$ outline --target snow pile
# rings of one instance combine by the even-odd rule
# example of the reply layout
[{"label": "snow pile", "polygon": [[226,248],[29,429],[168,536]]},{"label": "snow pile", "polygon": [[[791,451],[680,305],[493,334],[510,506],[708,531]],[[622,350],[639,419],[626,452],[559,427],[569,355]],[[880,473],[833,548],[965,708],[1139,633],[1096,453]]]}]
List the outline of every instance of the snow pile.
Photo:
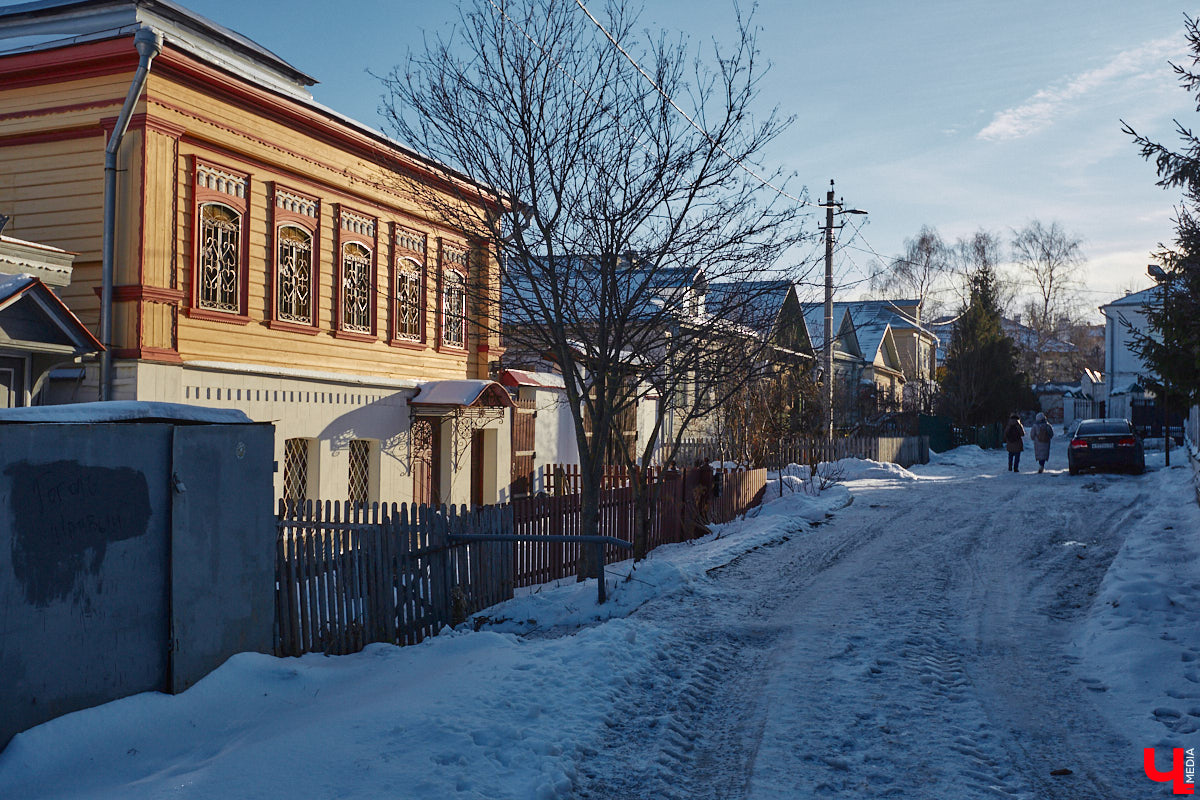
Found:
[{"label": "snow pile", "polygon": [[[181,695],[142,694],[62,717],[18,735],[0,756],[0,797],[66,797],[120,800],[144,798],[278,797],[538,799],[570,798],[576,783],[575,764],[588,759],[615,697],[622,696],[642,665],[653,661],[676,620],[630,619],[628,615],[653,597],[711,592],[708,572],[755,548],[788,537],[851,501],[849,490],[838,485],[818,496],[787,494],[693,542],[660,547],[635,568],[631,560],[606,567],[609,602],[597,607],[595,581],[564,581],[527,592],[417,646],[372,645],[359,654],[333,658],[310,654],[295,660],[241,653]],[[573,636],[549,637],[571,629]]]},{"label": "snow pile", "polygon": [[892,480],[896,479],[905,480],[916,480],[917,476],[909,470],[894,463],[879,462],[868,459],[841,459],[836,465],[835,469],[840,471],[841,480]]},{"label": "snow pile", "polygon": [[[1128,534],[1105,576],[1077,642],[1084,657],[1079,669],[1098,694],[1097,702],[1109,718],[1126,730],[1136,747],[1173,748],[1195,746],[1195,735],[1200,726],[1200,584],[1194,580],[1200,567],[1200,509],[1195,502],[1153,504],[1142,494],[1127,520]],[[1156,470],[1160,482],[1154,491],[1168,497],[1191,498],[1191,470],[1185,464]],[[1169,768],[1169,752],[1159,751],[1160,767]]]},{"label": "snow pile", "polygon": [[958,467],[969,469],[990,465],[996,463],[998,459],[1002,461],[1005,453],[1001,450],[985,450],[977,445],[965,445],[941,453],[929,452],[929,466],[952,467]]}]

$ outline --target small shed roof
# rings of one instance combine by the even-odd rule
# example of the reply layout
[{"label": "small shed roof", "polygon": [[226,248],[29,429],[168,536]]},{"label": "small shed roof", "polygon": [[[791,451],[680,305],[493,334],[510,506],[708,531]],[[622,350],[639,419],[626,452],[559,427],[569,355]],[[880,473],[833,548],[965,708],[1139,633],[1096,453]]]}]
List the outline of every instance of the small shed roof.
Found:
[{"label": "small shed roof", "polygon": [[554,373],[529,371],[525,370],[509,369],[502,372],[498,380],[502,385],[517,387],[521,386],[551,388],[565,388],[565,382],[561,375]]}]

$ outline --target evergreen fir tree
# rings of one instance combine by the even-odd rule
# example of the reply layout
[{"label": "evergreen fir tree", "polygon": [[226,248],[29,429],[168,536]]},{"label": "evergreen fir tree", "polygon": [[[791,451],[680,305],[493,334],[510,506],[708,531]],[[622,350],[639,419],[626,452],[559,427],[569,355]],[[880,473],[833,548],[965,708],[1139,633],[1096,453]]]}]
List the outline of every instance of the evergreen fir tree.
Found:
[{"label": "evergreen fir tree", "polygon": [[941,380],[943,411],[961,425],[977,425],[1004,421],[1012,410],[1031,408],[1035,402],[1025,375],[1017,369],[1017,352],[1014,342],[1003,332],[997,300],[996,275],[989,265],[983,265],[969,276],[969,301],[954,323],[943,376]]},{"label": "evergreen fir tree", "polygon": [[[1126,124],[1125,131],[1132,136],[1146,159],[1155,161],[1159,186],[1184,189],[1184,197],[1177,215],[1175,247],[1161,249],[1154,255],[1167,277],[1160,282],[1159,297],[1164,300],[1148,310],[1147,316],[1151,332],[1131,331],[1134,345],[1152,374],[1143,376],[1146,386],[1161,393],[1164,380],[1170,390],[1172,406],[1200,403],[1200,223],[1197,218],[1200,213],[1200,140],[1188,127],[1176,121],[1177,129],[1182,145],[1177,152],[1139,135]],[[1200,30],[1196,19],[1185,16],[1186,37],[1191,53],[1191,65],[1187,67],[1172,64],[1182,87],[1195,98],[1200,111]]]}]

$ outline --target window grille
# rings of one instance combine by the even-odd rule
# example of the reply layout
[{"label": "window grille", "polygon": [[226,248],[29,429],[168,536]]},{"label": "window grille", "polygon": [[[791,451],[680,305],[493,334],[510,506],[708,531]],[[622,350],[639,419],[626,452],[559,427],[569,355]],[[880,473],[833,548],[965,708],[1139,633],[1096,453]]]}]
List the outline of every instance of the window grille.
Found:
[{"label": "window grille", "polygon": [[456,347],[466,347],[466,303],[465,280],[461,274],[456,272],[447,272],[444,277],[443,296],[443,313],[442,340],[444,344]]},{"label": "window grille", "polygon": [[280,320],[312,325],[312,236],[301,228],[282,225],[279,229],[278,238],[277,314]]},{"label": "window grille", "polygon": [[308,440],[301,438],[285,439],[284,488],[284,499],[298,504],[303,503],[307,500],[308,468]]},{"label": "window grille", "polygon": [[349,444],[348,500],[352,503],[359,504],[364,504],[368,502],[370,466],[369,458],[370,450],[370,442],[366,440],[352,440]]},{"label": "window grille", "polygon": [[201,238],[197,301],[198,307],[236,313],[240,311],[239,294],[241,215],[229,207],[217,204],[203,204],[201,208]]},{"label": "window grille", "polygon": [[403,260],[397,270],[397,336],[400,338],[419,341],[421,337],[421,275],[419,267],[409,260]]},{"label": "window grille", "polygon": [[343,290],[342,303],[343,315],[342,326],[344,330],[372,334],[371,317],[372,288],[370,251],[361,245],[354,243],[348,243],[343,246]]}]

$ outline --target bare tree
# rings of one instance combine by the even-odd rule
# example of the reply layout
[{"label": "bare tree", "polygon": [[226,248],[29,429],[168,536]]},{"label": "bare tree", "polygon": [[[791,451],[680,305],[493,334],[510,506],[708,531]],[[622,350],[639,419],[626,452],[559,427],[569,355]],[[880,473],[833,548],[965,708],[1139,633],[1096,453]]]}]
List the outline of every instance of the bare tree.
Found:
[{"label": "bare tree", "polygon": [[1004,247],[1000,237],[989,231],[981,229],[969,236],[958,238],[951,250],[951,269],[955,276],[953,287],[958,295],[958,306],[963,309],[969,304],[971,289],[970,278],[982,269],[988,269],[994,277],[995,304],[1002,314],[1011,314],[1016,302],[1017,284],[1003,273],[1000,265],[1004,259]]},{"label": "bare tree", "polygon": [[[474,299],[476,329],[496,331],[503,311],[506,347],[548,357],[562,372],[581,462],[582,534],[597,534],[603,472],[619,422],[639,402],[656,393],[660,406],[651,440],[662,441],[665,423],[676,443],[686,428],[752,376],[768,352],[763,338],[747,334],[768,290],[760,279],[787,249],[802,241],[803,206],[775,189],[786,177],[759,164],[764,150],[791,121],[755,110],[763,67],[758,61],[754,29],[739,15],[732,45],[705,58],[683,38],[663,32],[638,34],[636,11],[624,0],[607,2],[601,23],[579,5],[553,0],[474,0],[463,4],[455,32],[427,41],[425,49],[385,78],[384,110],[395,135],[470,179],[406,187],[444,224],[475,241],[482,262],[499,264],[504,273],[500,301],[482,291]],[[747,292],[707,292],[708,286],[745,281]],[[580,563],[580,576],[599,575],[596,565]]]},{"label": "bare tree", "polygon": [[1056,221],[1047,226],[1039,220],[1033,220],[1022,229],[1014,231],[1011,246],[1013,259],[1020,273],[1032,279],[1037,291],[1032,300],[1026,304],[1027,326],[1034,331],[1035,340],[1030,348],[1033,356],[1031,377],[1036,381],[1045,380],[1051,369],[1055,350],[1066,337],[1076,314],[1076,295],[1084,261],[1079,238],[1069,235]]},{"label": "bare tree", "polygon": [[931,301],[936,304],[935,290],[942,285],[950,274],[952,265],[950,251],[936,229],[930,226],[922,226],[917,236],[904,241],[905,252],[903,256],[893,259],[887,270],[875,273],[870,282],[871,293],[876,297],[896,299],[898,295],[903,295],[905,299],[918,299],[928,314],[936,313],[928,307]]}]

